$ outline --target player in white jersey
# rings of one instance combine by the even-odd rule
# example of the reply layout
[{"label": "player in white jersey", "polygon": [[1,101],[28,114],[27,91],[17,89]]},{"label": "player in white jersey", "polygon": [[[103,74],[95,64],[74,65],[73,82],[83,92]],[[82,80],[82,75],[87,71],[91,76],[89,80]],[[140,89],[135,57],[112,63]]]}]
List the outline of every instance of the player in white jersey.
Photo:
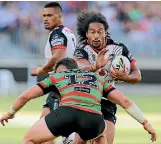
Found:
[{"label": "player in white jersey", "polygon": [[[85,63],[91,65],[95,63],[96,61],[96,57],[98,52],[104,48],[108,48],[107,56],[111,56],[114,58],[115,56],[122,55],[126,56],[129,60],[131,64],[131,72],[128,76],[124,71],[118,72],[116,69],[115,72],[110,72],[110,68],[112,60],[111,58],[111,61],[107,63],[106,68],[101,69],[97,71],[99,74],[108,80],[113,80],[113,84],[115,80],[119,80],[124,81],[130,83],[136,83],[140,81],[141,77],[140,70],[136,67],[136,63],[131,54],[125,45],[121,43],[116,42],[111,39],[109,35],[108,30],[109,27],[105,17],[102,14],[93,12],[89,13],[85,13],[83,12],[78,16],[77,21],[77,33],[79,37],[79,40],[80,44],[76,50],[74,55],[79,63],[84,65]],[[116,118],[115,116],[117,108],[116,105],[106,99],[102,99],[101,106],[102,104],[102,112],[108,126],[107,137],[108,144],[112,144],[114,139]],[[91,69],[90,65],[89,67],[89,71]]]},{"label": "player in white jersey", "polygon": [[[50,2],[45,5],[43,11],[43,20],[45,27],[45,29],[50,31],[49,37],[48,37],[45,49],[45,56],[47,63],[45,64],[41,67],[34,68],[31,73],[32,76],[36,76],[45,73],[50,72],[54,69],[53,68],[57,62],[65,57],[73,57],[73,55],[76,45],[76,38],[73,32],[62,24],[62,9],[59,3],[55,2]],[[43,110],[41,116],[42,117],[50,113],[50,110],[56,109],[58,106],[59,101],[57,96],[59,95],[54,92],[51,92],[47,98],[46,100],[46,104],[43,106]],[[46,143],[44,144],[52,144],[56,143],[53,141],[51,141]]]}]

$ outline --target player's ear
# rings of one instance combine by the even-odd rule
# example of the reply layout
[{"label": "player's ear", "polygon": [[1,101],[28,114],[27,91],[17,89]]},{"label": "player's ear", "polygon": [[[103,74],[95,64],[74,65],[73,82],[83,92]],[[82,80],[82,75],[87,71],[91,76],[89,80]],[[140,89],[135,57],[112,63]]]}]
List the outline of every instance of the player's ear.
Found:
[{"label": "player's ear", "polygon": [[62,13],[59,13],[59,17],[61,20],[62,17]]},{"label": "player's ear", "polygon": [[88,32],[86,32],[86,37],[88,37]]}]

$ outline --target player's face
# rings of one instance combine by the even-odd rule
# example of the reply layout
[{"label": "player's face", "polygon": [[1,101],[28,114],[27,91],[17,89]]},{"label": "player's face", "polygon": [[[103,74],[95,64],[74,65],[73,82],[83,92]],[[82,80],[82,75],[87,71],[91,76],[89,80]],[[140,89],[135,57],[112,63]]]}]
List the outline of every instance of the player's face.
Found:
[{"label": "player's face", "polygon": [[88,32],[86,34],[88,44],[90,45],[97,50],[100,50],[104,48],[105,46],[105,38],[106,34],[104,26],[102,23],[95,22],[90,24],[89,25]]},{"label": "player's face", "polygon": [[56,12],[57,11],[53,8],[44,8],[43,13],[42,15],[45,28],[45,29],[50,30],[51,30],[58,26],[60,22],[61,17],[60,13]]},{"label": "player's face", "polygon": [[67,67],[63,65],[59,65],[56,70],[56,72],[61,72],[69,70],[66,68]]}]

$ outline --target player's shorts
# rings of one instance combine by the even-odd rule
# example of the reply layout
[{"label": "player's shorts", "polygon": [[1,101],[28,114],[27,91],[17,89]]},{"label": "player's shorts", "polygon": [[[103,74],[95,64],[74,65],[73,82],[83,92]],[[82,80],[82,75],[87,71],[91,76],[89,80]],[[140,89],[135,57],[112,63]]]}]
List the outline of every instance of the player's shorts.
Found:
[{"label": "player's shorts", "polygon": [[45,120],[48,128],[54,136],[59,137],[57,136],[61,136],[68,137],[71,133],[75,132],[79,134],[82,139],[86,141],[87,140],[95,138],[100,135],[104,131],[105,127],[105,123],[103,118],[101,115],[93,113],[87,112],[69,107],[65,106],[59,106],[56,110],[52,110],[50,114],[45,117]]},{"label": "player's shorts", "polygon": [[[107,100],[103,99],[101,101],[101,109],[104,119],[110,121],[115,124],[116,122],[116,116],[115,116],[117,109],[116,104],[114,104],[111,102]],[[57,93],[53,92],[50,92],[46,100],[46,102],[44,106],[43,104],[43,108],[47,107],[51,109],[49,110],[55,110],[59,105],[59,101],[58,97],[60,97]]]},{"label": "player's shorts", "polygon": [[50,92],[46,100],[46,102],[43,106],[43,108],[47,108],[45,107],[50,108],[50,110],[55,110],[59,105],[59,101],[58,97],[60,97],[58,94],[52,91],[53,92]]},{"label": "player's shorts", "polygon": [[104,119],[110,121],[114,124],[116,123],[116,116],[115,116],[117,109],[116,104],[114,104],[111,102],[107,100],[103,99],[101,101],[101,109]]}]

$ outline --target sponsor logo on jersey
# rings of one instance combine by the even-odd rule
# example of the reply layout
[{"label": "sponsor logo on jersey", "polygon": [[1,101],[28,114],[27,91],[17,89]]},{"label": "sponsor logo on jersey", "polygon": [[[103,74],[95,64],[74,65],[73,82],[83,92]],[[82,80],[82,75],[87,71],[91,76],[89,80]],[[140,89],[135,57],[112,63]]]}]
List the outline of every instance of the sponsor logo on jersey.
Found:
[{"label": "sponsor logo on jersey", "polygon": [[83,92],[90,93],[90,88],[82,87],[75,87],[75,91],[79,91]]},{"label": "sponsor logo on jersey", "polygon": [[61,45],[65,44],[64,43],[64,38],[62,37],[54,36],[51,41],[52,46]]}]

